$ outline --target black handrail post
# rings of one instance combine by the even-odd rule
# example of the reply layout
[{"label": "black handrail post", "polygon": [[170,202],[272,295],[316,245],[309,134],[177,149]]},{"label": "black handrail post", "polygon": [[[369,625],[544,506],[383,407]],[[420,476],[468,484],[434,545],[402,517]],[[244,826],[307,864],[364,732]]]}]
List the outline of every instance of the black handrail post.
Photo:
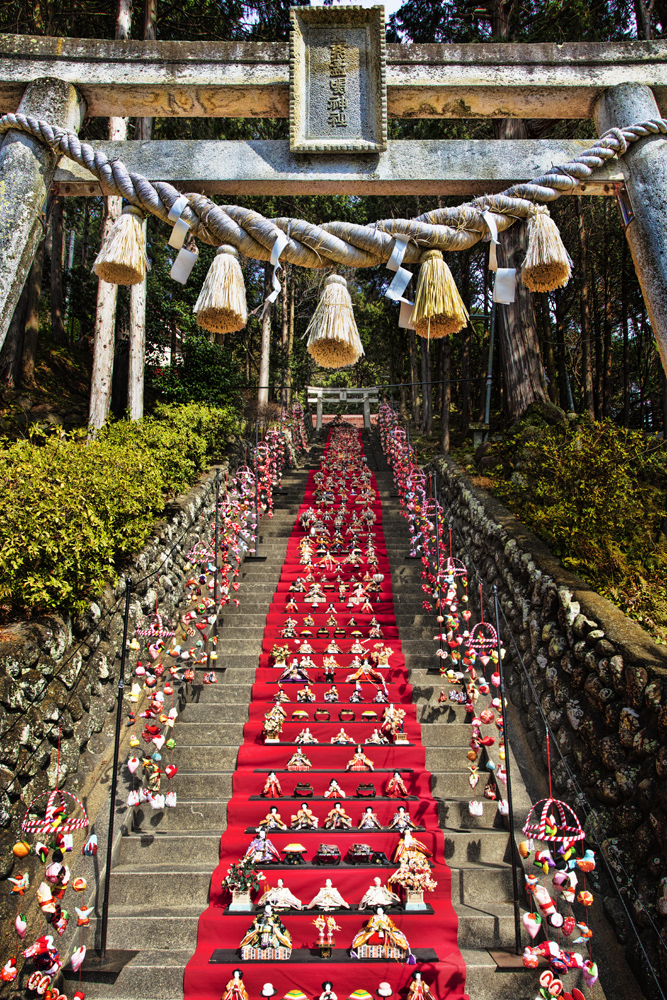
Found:
[{"label": "black handrail post", "polygon": [[214,539],[214,553],[215,551],[214,562],[215,569],[214,576],[214,601],[216,621],[217,628],[218,604],[219,554],[219,491],[220,471],[219,466],[216,470],[215,491],[215,516]]},{"label": "black handrail post", "polygon": [[115,810],[115,802],[117,789],[118,769],[120,750],[120,739],[125,681],[125,669],[128,641],[128,629],[132,583],[129,575],[126,579],[124,622],[119,674],[115,734],[110,798],[109,821],[107,839],[106,864],[102,912],[101,937],[101,957],[102,961],[106,957],[109,911],[110,878],[112,861]]},{"label": "black handrail post", "polygon": [[506,707],[504,676],[501,647],[498,602],[498,587],[494,583],[493,590],[496,630],[497,637],[498,669],[500,680],[500,688],[501,708],[503,723],[503,733],[505,752],[505,766],[507,782],[508,819],[509,825],[512,868],[513,896],[515,940],[515,951],[518,956],[522,953],[521,940],[521,926],[517,874],[519,863],[514,828],[514,820],[511,777],[510,748]]}]

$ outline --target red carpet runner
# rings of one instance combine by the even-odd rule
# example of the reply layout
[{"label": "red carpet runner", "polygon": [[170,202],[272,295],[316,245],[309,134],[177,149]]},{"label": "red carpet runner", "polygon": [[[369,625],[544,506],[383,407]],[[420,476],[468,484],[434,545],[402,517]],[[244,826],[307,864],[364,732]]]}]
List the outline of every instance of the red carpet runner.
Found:
[{"label": "red carpet runner", "polygon": [[[329,504],[317,504],[317,474],[311,471],[303,504],[289,540],[280,582],[267,618],[263,648],[229,804],[227,829],[221,839],[220,863],[212,877],[209,906],[200,918],[196,952],[185,969],[185,1000],[220,1000],[235,968],[240,968],[249,1000],[259,1000],[264,983],[272,982],[279,1000],[290,990],[302,990],[309,998],[318,997],[328,979],[339,1000],[346,1000],[355,989],[375,995],[380,982],[388,982],[394,993],[405,998],[412,983],[411,1000],[446,1000],[464,998],[465,966],[457,945],[457,918],[451,903],[451,873],[444,860],[444,837],[438,826],[437,806],[430,793],[430,773],[425,770],[425,754],[394,615],[390,571],[382,528],[382,508],[373,476],[367,488],[370,504],[359,503],[364,488],[356,470],[362,468],[360,437],[344,429],[331,432],[323,464],[336,462],[336,455],[352,452],[358,459],[334,479],[350,493],[341,519],[339,492]],[[239,946],[257,913],[229,913],[230,894],[220,888],[229,866],[244,855],[270,807],[275,805],[287,826],[305,798],[293,796],[296,782],[311,783],[314,793],[306,802],[319,821],[317,830],[269,830],[268,837],[278,851],[295,842],[305,846],[305,866],[262,865],[267,885],[275,887],[279,877],[305,908],[280,911],[280,919],[292,938],[293,950],[289,961],[241,961]],[[396,905],[386,911],[409,943],[416,965],[390,959],[362,959],[349,956],[353,940],[375,912],[371,907],[359,912],[358,905],[377,876],[384,887],[399,863],[393,860],[401,838],[395,829],[387,829],[400,805],[404,805],[416,827],[414,836],[432,852],[432,874],[438,888],[423,895],[429,912],[408,912]],[[392,648],[388,669],[383,668],[389,702],[404,708],[407,745],[365,745],[365,741],[379,725],[386,706],[374,700],[382,684],[362,683],[363,703],[349,703],[356,684],[346,682],[355,654],[347,651],[357,641],[371,652],[377,642]],[[271,664],[273,645],[289,646],[291,666],[298,643],[307,641],[315,667],[307,667],[316,702],[298,704],[297,695],[305,683],[284,683],[286,719],[278,745],[265,745],[262,736],[263,717],[274,702],[282,669]],[[318,932],[313,922],[323,911],[305,909],[329,877],[350,908],[330,911],[340,929],[335,932],[333,957],[324,961],[316,948]],[[313,566],[301,565],[300,543],[310,535],[301,524],[301,514],[310,509],[332,513],[325,521],[337,566],[327,571],[320,554],[312,553]],[[367,563],[368,526],[357,532],[363,559],[359,565],[343,563],[351,551],[349,525],[366,508],[376,516],[371,529],[377,565]],[[334,777],[346,795],[339,800],[352,821],[352,829],[324,829],[324,822],[337,798],[323,796]],[[332,746],[329,741],[342,727],[372,761],[374,772],[345,771],[357,746]],[[287,763],[299,747],[292,741],[306,725],[319,743],[301,748],[313,766],[308,771],[286,771]],[[324,651],[331,641],[337,643],[335,679],[339,703],[325,702]],[[356,584],[371,573],[384,575],[369,604],[348,605]],[[387,857],[385,864],[349,864],[348,849],[361,842]],[[338,845],[343,859],[339,866],[312,864],[321,843]],[[399,770],[409,795],[407,799],[387,797],[386,790],[394,770]],[[356,829],[367,806],[371,805],[383,828],[377,831]],[[283,797],[263,798],[261,793],[271,770],[275,770]],[[314,606],[305,600],[314,582],[324,585],[325,600]],[[365,800],[356,796],[358,784],[374,783],[378,796]],[[420,971],[429,990],[414,991],[414,972]],[[373,614],[380,625],[382,637],[368,635]],[[296,637],[280,636],[289,617]],[[289,591],[298,578],[305,579],[305,592]],[[342,599],[338,591],[340,576],[349,586]],[[376,711],[376,721],[361,720],[362,712]],[[337,529],[346,544],[341,552],[334,539]],[[307,718],[291,720],[294,711],[307,713]],[[317,721],[321,718],[329,711],[331,721]],[[304,624],[310,614],[315,625]]]}]

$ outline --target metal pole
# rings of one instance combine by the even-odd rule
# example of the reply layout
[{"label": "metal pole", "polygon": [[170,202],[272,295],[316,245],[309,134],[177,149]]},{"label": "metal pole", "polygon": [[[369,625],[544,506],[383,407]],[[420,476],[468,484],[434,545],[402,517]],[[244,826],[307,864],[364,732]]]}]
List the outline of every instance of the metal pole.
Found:
[{"label": "metal pole", "polygon": [[[437,475],[434,471],[432,474],[433,484],[433,492],[435,507],[435,526],[437,566],[436,573],[436,597],[438,612],[441,610],[439,606],[441,593],[440,586],[440,575],[441,561],[440,554],[439,531],[438,493],[437,490]],[[439,641],[440,650],[444,649],[442,637]]]},{"label": "metal pole", "polygon": [[218,604],[218,580],[219,570],[218,568],[219,558],[219,481],[220,471],[218,466],[216,470],[215,493],[215,517],[214,540],[214,553],[215,551],[214,564],[215,568],[214,575],[214,600],[216,619],[217,624]]},{"label": "metal pole", "polygon": [[254,554],[257,557],[260,537],[259,532],[259,478],[257,474],[257,465],[255,471],[256,486],[255,497],[255,512],[256,520]]},{"label": "metal pole", "polygon": [[515,951],[517,955],[522,955],[521,938],[521,927],[519,901],[519,892],[517,874],[519,863],[514,828],[514,819],[512,793],[509,737],[505,698],[504,672],[501,651],[499,614],[498,605],[498,588],[494,583],[493,591],[497,641],[498,663],[498,670],[500,677],[500,693],[505,753],[505,766],[507,781],[508,820],[509,824],[512,871],[515,939]]},{"label": "metal pole", "polygon": [[105,959],[107,946],[108,920],[109,901],[115,812],[115,803],[117,788],[118,770],[123,703],[125,667],[127,651],[127,644],[130,602],[132,587],[131,579],[126,577],[126,586],[124,620],[122,646],[119,673],[115,735],[114,749],[110,795],[110,803],[106,858],[106,865],[103,900],[101,932],[101,960]]},{"label": "metal pole", "polygon": [[488,356],[486,388],[485,411],[484,421],[488,426],[490,418],[490,407],[492,380],[493,360],[496,316],[497,303],[494,301],[492,305],[490,331],[489,351]]}]

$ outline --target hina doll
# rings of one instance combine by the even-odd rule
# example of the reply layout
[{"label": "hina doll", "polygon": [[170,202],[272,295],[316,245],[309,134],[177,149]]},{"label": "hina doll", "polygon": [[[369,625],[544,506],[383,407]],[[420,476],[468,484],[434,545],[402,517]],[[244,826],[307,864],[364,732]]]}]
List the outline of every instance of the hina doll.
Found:
[{"label": "hina doll", "polygon": [[346,793],[341,789],[336,779],[332,778],[328,789],[324,793],[324,798],[339,797],[343,798],[346,797]]},{"label": "hina doll", "polygon": [[355,950],[363,945],[370,944],[381,944],[386,958],[389,946],[404,953],[410,953],[410,947],[406,937],[396,926],[391,918],[384,913],[384,909],[380,905],[377,909],[376,914],[369,919],[366,925],[355,937],[352,944],[352,949]]},{"label": "hina doll", "polygon": [[262,793],[262,796],[271,798],[282,797],[283,793],[275,772],[270,772],[265,783]]},{"label": "hina doll", "polygon": [[375,877],[373,885],[369,887],[359,903],[359,909],[392,906],[400,905],[400,897],[387,888],[387,886],[383,886],[379,877]]},{"label": "hina doll", "polygon": [[277,830],[286,831],[288,828],[284,822],[283,822],[276,806],[272,806],[269,812],[259,824],[259,828],[265,830]]},{"label": "hina doll", "polygon": [[404,832],[401,840],[398,845],[394,854],[393,861],[404,864],[414,859],[421,861],[423,865],[424,858],[430,858],[433,854],[424,844],[412,836],[411,830],[409,829]]},{"label": "hina doll", "polygon": [[278,878],[276,887],[267,887],[262,895],[257,901],[257,907],[269,905],[275,910],[290,909],[302,910],[303,903],[285,886],[282,878]]},{"label": "hina doll", "polygon": [[337,689],[334,683],[324,694],[323,697],[325,702],[330,703],[338,703],[339,697]]},{"label": "hina doll", "polygon": [[223,995],[222,1000],[248,1000],[248,994],[242,980],[243,974],[241,970],[235,969],[232,974],[232,978],[227,982]]},{"label": "hina doll", "polygon": [[356,752],[346,765],[346,771],[373,771],[374,767],[373,763],[364,753],[361,746],[357,746]]},{"label": "hina doll", "polygon": [[358,829],[363,830],[381,830],[382,828],[381,824],[376,814],[373,810],[372,806],[367,806],[363,813],[358,826]]},{"label": "hina doll", "polygon": [[308,771],[312,766],[311,762],[299,746],[295,752],[287,763],[286,768],[289,771]]},{"label": "hina doll", "polygon": [[344,727],[341,727],[340,731],[332,737],[330,741],[332,745],[354,745],[355,740],[352,738],[345,732]]},{"label": "hina doll", "polygon": [[240,948],[249,947],[254,947],[262,949],[277,949],[281,946],[291,951],[292,945],[292,938],[280,919],[272,910],[271,906],[267,905],[263,911],[255,916],[251,926],[240,943]]},{"label": "hina doll", "polygon": [[298,744],[318,744],[319,742],[310,731],[309,727],[305,727],[295,738],[294,742]]},{"label": "hina doll", "polygon": [[307,680],[305,687],[301,689],[297,692],[297,702],[304,703],[311,703],[316,700],[316,696],[310,687],[310,686]]},{"label": "hina doll", "polygon": [[250,858],[259,865],[281,862],[280,854],[266,834],[264,829],[258,828],[256,837],[254,837],[247,849],[245,856]]},{"label": "hina doll", "polygon": [[324,823],[325,828],[330,829],[350,829],[352,825],[352,820],[342,806],[340,802],[335,802],[333,807],[326,816]]},{"label": "hina doll", "polygon": [[435,1000],[435,999],[428,985],[423,980],[420,972],[415,972],[411,983],[408,989],[408,996],[407,1000]]},{"label": "hina doll", "polygon": [[297,811],[291,818],[290,828],[293,830],[304,830],[317,829],[318,825],[318,819],[311,810],[306,802],[302,802],[300,807]]},{"label": "hina doll", "polygon": [[286,665],[281,674],[279,679],[279,683],[295,683],[304,682],[308,683],[310,679],[306,669],[300,666],[295,657],[290,665]]},{"label": "hina doll", "polygon": [[381,731],[393,738],[395,742],[398,741],[399,737],[403,738],[404,730],[404,721],[406,713],[405,710],[398,708],[391,703],[384,711],[381,723]]},{"label": "hina doll", "polygon": [[365,741],[365,745],[388,745],[389,741],[386,737],[381,734],[377,728],[375,728],[372,733]]},{"label": "hina doll", "polygon": [[386,795],[390,797],[407,797],[408,793],[405,784],[398,771],[395,771],[387,784],[385,791]]},{"label": "hina doll", "polygon": [[306,908],[311,909],[316,907],[325,911],[335,909],[340,907],[350,909],[349,904],[345,901],[340,893],[332,884],[332,879],[326,879],[325,886],[321,888]]},{"label": "hina doll", "polygon": [[412,821],[409,814],[404,806],[399,806],[398,810],[396,811],[392,820],[389,825],[389,829],[394,829],[403,834],[406,830],[415,830],[416,826]]}]

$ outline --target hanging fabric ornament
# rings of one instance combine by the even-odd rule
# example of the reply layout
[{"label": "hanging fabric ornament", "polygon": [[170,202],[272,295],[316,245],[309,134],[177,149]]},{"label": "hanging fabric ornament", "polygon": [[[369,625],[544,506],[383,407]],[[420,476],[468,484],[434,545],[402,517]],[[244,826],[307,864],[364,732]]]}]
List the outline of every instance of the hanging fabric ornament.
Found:
[{"label": "hanging fabric ornament", "polygon": [[222,245],[217,250],[193,310],[198,326],[217,334],[223,334],[236,331],[245,327],[247,322],[247,310],[245,288],[243,275],[238,259],[238,251],[230,245]]},{"label": "hanging fabric ornament", "polygon": [[563,243],[557,225],[545,210],[528,218],[528,247],[521,274],[523,283],[533,292],[548,292],[566,285],[571,275],[571,260]]},{"label": "hanging fabric ornament", "polygon": [[147,261],[144,228],[144,216],[140,209],[128,204],[123,210],[121,215],[113,225],[104,240],[93,266],[94,273],[101,279],[109,283],[120,285],[133,285],[142,282],[146,275]]},{"label": "hanging fabric ornament", "polygon": [[325,280],[323,292],[306,332],[308,336],[307,351],[319,366],[330,369],[346,367],[355,363],[364,353],[358,332],[346,280],[338,275],[329,275]]},{"label": "hanging fabric ornament", "polygon": [[450,269],[439,250],[430,250],[421,255],[415,303],[412,319],[418,335],[424,338],[437,339],[457,332],[466,326],[468,321],[468,313],[457,289]]}]

